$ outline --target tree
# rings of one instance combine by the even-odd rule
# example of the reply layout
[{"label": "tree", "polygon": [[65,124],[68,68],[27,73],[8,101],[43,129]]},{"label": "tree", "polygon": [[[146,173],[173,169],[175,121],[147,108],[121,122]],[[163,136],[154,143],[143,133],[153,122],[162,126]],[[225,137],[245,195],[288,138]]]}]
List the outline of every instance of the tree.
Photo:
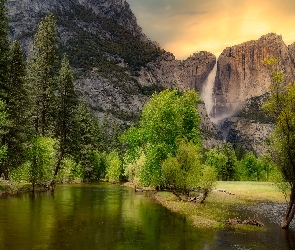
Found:
[{"label": "tree", "polygon": [[122,161],[121,161],[119,156],[117,152],[115,151],[114,151],[109,154],[108,155],[106,161],[107,161],[106,176],[107,180],[111,182],[118,182],[122,179],[123,171]]},{"label": "tree", "polygon": [[140,158],[141,154],[145,154],[145,161],[140,178],[141,184],[148,186],[158,186],[163,184],[161,169],[161,165],[168,157],[176,155],[178,145],[178,141],[185,138],[189,141],[197,145],[201,145],[200,133],[198,128],[200,120],[196,107],[199,101],[198,93],[192,90],[180,94],[175,90],[165,90],[160,93],[153,95],[149,103],[144,106],[139,123],[136,127],[132,127],[124,133],[121,139],[128,144],[128,150],[125,157],[127,165],[135,162]]},{"label": "tree", "polygon": [[221,170],[222,180],[225,181],[233,180],[235,176],[236,170],[236,168],[235,170],[237,160],[236,157],[235,152],[231,144],[230,143],[226,143],[222,145],[220,151],[222,154],[226,156],[227,160],[225,164],[223,165]]},{"label": "tree", "polygon": [[[6,127],[5,124],[7,123],[8,117],[6,110],[5,104],[1,99],[0,102],[0,135],[2,135],[6,133],[5,129],[2,129]],[[3,159],[5,159],[7,155],[7,146],[8,145],[0,143],[0,163],[4,162],[3,161]],[[0,178],[5,169],[2,168],[0,168]]]},{"label": "tree", "polygon": [[34,40],[33,49],[31,53],[31,59],[28,66],[28,78],[31,89],[31,97],[34,101],[35,105],[33,114],[35,119],[34,124],[36,133],[41,136],[50,135],[52,132],[53,122],[55,118],[56,110],[55,111],[56,105],[55,94],[57,86],[57,63],[58,65],[57,50],[56,23],[53,15],[51,14],[43,18],[40,23]]},{"label": "tree", "polygon": [[32,190],[34,193],[36,185],[43,185],[53,179],[53,164],[55,160],[56,154],[55,145],[56,147],[56,142],[54,139],[47,137],[42,137],[38,136],[32,140],[31,144],[28,148],[26,153],[27,155],[27,161],[23,165],[18,168],[13,170],[11,174],[11,178],[15,181],[22,181],[24,180],[30,182],[32,185]]},{"label": "tree", "polygon": [[17,167],[23,163],[25,158],[24,153],[27,143],[30,137],[29,118],[30,102],[28,98],[28,93],[26,87],[26,83],[25,79],[26,73],[25,62],[22,49],[21,48],[19,42],[15,41],[10,46],[9,56],[8,77],[7,91],[8,89],[7,98],[7,111],[9,114],[10,120],[11,122],[7,133],[4,138],[8,149],[7,153],[7,157],[3,164],[4,164],[7,169],[12,169]]},{"label": "tree", "polygon": [[7,91],[8,77],[8,54],[9,50],[8,35],[8,22],[6,14],[5,0],[0,0],[0,98],[1,100],[6,102],[7,98],[7,94],[8,90]]},{"label": "tree", "polygon": [[184,194],[187,199],[191,190],[202,189],[202,198],[200,201],[200,203],[204,202],[212,187],[217,177],[214,167],[208,166],[203,165],[201,161],[202,155],[202,148],[200,145],[196,145],[190,142],[183,140],[179,144],[175,157],[168,157],[162,164],[162,173],[165,186],[166,186],[173,190],[176,195],[180,197],[179,193],[180,194]]},{"label": "tree", "polygon": [[57,161],[55,165],[54,176],[57,175],[63,158],[66,153],[70,154],[70,148],[72,143],[73,137],[72,132],[74,128],[74,124],[75,114],[77,106],[78,98],[74,88],[74,82],[73,73],[70,64],[65,54],[61,63],[61,68],[59,73],[58,84],[57,91],[58,89],[57,104],[58,104],[57,111],[57,117],[56,134],[59,143],[59,147]]},{"label": "tree", "polygon": [[[10,124],[7,118],[7,114],[5,110],[7,109],[7,97],[8,91],[7,87],[8,83],[8,67],[9,63],[8,58],[9,45],[8,40],[8,23],[6,13],[5,0],[0,0],[0,94],[1,108],[2,118],[4,118],[3,122],[1,125],[0,143],[2,150],[6,154],[7,150],[3,150],[8,146],[6,146],[5,137],[8,131],[8,127]],[[4,171],[7,179],[8,177],[7,169],[4,169],[3,162],[2,162],[0,169],[0,176]]]},{"label": "tree", "polygon": [[281,227],[286,229],[294,218],[295,210],[295,118],[295,83],[293,82],[286,86],[283,72],[276,68],[277,60],[272,58],[265,61],[264,65],[268,66],[272,72],[272,82],[270,86],[270,98],[264,106],[264,108],[275,121],[275,128],[271,138],[271,146],[273,158],[275,162],[278,166],[284,178],[284,180],[290,184],[291,190],[290,198],[286,212],[282,222]]},{"label": "tree", "polygon": [[91,176],[93,176],[93,171],[95,167],[94,165],[92,153],[97,151],[99,147],[101,141],[100,136],[100,129],[98,121],[89,109],[88,104],[82,100],[78,104],[74,119],[73,131],[71,133],[71,139],[72,143],[69,149],[70,152],[77,164],[79,164],[84,167],[85,178],[91,179]]},{"label": "tree", "polygon": [[237,163],[238,172],[240,180],[249,181],[256,181],[260,180],[261,173],[262,171],[261,166],[257,158],[251,150],[240,162]]},{"label": "tree", "polygon": [[209,166],[214,166],[217,172],[218,176],[218,180],[222,180],[223,174],[224,169],[226,169],[226,165],[228,161],[228,157],[215,148],[214,148],[207,152],[206,153],[206,159],[205,164]]}]

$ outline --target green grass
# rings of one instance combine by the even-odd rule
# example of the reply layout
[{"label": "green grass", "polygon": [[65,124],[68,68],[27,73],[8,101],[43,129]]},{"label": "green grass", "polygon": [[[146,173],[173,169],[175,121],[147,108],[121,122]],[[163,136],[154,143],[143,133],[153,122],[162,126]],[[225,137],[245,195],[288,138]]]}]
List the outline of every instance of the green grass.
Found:
[{"label": "green grass", "polygon": [[[170,210],[187,216],[192,222],[196,226],[200,228],[217,228],[219,229],[225,227],[224,221],[238,216],[237,210],[233,208],[239,205],[253,205],[259,202],[266,201],[284,202],[285,200],[283,194],[279,191],[276,188],[272,183],[264,182],[217,182],[216,188],[207,198],[204,204],[199,204],[191,202],[185,202],[179,201],[177,197],[170,192],[159,192],[155,194],[155,199]],[[245,225],[238,225],[233,227],[238,230],[264,230],[258,227]],[[218,192],[215,190],[224,190],[228,193]]]}]

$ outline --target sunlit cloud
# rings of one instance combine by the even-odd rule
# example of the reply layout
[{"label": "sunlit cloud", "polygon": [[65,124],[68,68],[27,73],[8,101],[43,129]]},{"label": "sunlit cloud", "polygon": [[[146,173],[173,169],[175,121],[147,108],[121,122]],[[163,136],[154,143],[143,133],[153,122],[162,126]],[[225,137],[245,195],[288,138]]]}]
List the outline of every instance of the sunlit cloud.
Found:
[{"label": "sunlit cloud", "polygon": [[187,57],[197,51],[205,50],[213,53],[217,55],[221,53],[225,47],[256,39],[268,33],[273,32],[281,35],[286,43],[291,45],[295,40],[295,32],[294,28],[295,18],[295,0],[237,0],[209,0],[205,1],[197,0],[188,0],[184,1],[174,0],[128,0],[132,9],[136,16],[140,25],[149,38],[158,42],[164,49],[173,53],[177,58],[182,59]]}]

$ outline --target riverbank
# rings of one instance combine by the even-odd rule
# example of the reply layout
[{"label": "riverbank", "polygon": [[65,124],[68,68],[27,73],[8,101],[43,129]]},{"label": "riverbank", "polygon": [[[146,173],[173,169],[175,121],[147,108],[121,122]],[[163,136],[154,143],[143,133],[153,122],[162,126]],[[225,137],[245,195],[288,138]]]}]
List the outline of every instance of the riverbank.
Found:
[{"label": "riverbank", "polygon": [[[226,221],[239,217],[240,215],[238,207],[241,206],[254,207],[266,202],[272,202],[281,203],[286,202],[283,195],[272,183],[266,182],[218,182],[214,191],[209,194],[204,204],[200,204],[193,202],[181,202],[173,193],[164,191],[160,192],[155,192],[153,196],[155,200],[170,210],[177,213],[184,215],[198,228],[214,228],[218,229],[226,227]],[[262,230],[255,226],[243,225],[233,225],[234,228],[250,230]]]},{"label": "riverbank", "polygon": [[29,192],[31,191],[31,186],[33,186],[29,183],[19,183],[13,182],[6,180],[0,180],[0,196],[5,195],[15,194]]}]

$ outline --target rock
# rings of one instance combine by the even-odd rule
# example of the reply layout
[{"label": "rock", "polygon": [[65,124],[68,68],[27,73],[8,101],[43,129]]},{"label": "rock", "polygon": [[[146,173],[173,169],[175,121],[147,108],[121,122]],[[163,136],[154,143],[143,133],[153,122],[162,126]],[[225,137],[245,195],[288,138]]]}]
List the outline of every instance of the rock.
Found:
[{"label": "rock", "polygon": [[264,227],[264,224],[256,219],[251,219],[251,218],[244,220],[237,218],[235,219],[230,219],[226,221],[225,220],[225,224],[226,226],[243,225],[251,225],[260,227]]},{"label": "rock", "polygon": [[278,68],[284,71],[285,77],[287,83],[294,79],[295,75],[294,62],[294,45],[288,48],[283,41],[281,36],[272,33],[262,36],[259,40],[246,42],[235,46],[226,48],[219,57],[217,68],[217,74],[214,86],[214,92],[213,94],[216,101],[213,110],[213,116],[217,117],[226,115],[231,116],[242,108],[246,100],[250,98],[262,95],[269,91],[269,86],[271,82],[271,78],[269,70],[263,65],[263,60],[271,58],[275,58],[279,59]]},{"label": "rock", "polygon": [[176,60],[173,54],[168,52],[165,53],[156,60],[156,61],[148,63],[146,67],[142,68],[137,79],[140,84],[145,86],[149,86],[155,84],[159,84],[164,87],[169,88],[177,88],[181,90],[195,89],[200,91],[204,83],[210,72],[213,68],[216,62],[216,58],[213,54],[208,52],[202,51],[194,54],[185,60],[184,61]]}]

